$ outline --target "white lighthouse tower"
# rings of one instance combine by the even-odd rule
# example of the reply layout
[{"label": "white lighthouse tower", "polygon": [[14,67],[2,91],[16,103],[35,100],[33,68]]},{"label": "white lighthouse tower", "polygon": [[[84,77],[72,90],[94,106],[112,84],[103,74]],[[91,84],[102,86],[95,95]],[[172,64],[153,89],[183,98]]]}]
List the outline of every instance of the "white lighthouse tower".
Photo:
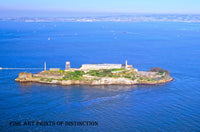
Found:
[{"label": "white lighthouse tower", "polygon": [[127,63],[127,59],[125,63],[125,68],[127,69],[128,64]]},{"label": "white lighthouse tower", "polygon": [[44,63],[44,71],[46,71],[46,60]]}]

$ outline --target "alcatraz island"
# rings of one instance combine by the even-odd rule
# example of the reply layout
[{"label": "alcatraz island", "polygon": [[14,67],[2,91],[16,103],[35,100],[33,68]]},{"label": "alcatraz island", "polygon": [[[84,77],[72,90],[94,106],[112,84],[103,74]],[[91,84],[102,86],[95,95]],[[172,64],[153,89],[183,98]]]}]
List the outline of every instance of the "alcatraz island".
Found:
[{"label": "alcatraz island", "polygon": [[44,71],[42,71],[36,74],[28,73],[25,72],[19,73],[19,77],[15,79],[15,81],[24,83],[25,82],[31,82],[46,83],[51,84],[72,85],[109,85],[113,84],[122,85],[128,85],[149,84],[155,84],[166,83],[172,81],[173,79],[170,75],[168,70],[164,70],[161,68],[152,68],[148,71],[139,71],[132,66],[127,64],[127,59],[125,63],[126,64],[84,64],[79,68],[71,68],[70,66],[70,62],[68,61],[67,60],[65,70],[60,70],[60,68],[51,68],[48,70],[46,70],[46,63],[45,61],[44,67]]}]

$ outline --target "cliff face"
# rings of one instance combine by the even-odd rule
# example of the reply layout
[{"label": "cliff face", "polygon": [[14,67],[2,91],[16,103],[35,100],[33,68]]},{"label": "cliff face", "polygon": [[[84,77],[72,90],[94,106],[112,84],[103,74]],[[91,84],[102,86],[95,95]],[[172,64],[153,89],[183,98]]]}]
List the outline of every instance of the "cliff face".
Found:
[{"label": "cliff face", "polygon": [[106,77],[108,78],[102,78],[99,80],[93,80],[91,84],[92,85],[103,85],[118,84],[128,84],[126,85],[134,84],[137,82],[130,79],[123,78],[119,77],[121,78],[112,78]]},{"label": "cliff face", "polygon": [[126,78],[119,77],[119,78],[104,77],[97,79],[85,78],[85,80],[61,80],[53,79],[49,81],[50,80],[42,80],[41,78],[37,77],[28,77],[26,78],[22,78],[24,79],[19,78],[15,79],[15,81],[20,82],[33,82],[44,83],[53,84],[70,85],[131,85],[148,84],[156,84],[165,83],[169,82],[173,80],[173,78],[166,78],[161,80],[155,81],[151,81],[141,80],[137,79],[133,80]]}]

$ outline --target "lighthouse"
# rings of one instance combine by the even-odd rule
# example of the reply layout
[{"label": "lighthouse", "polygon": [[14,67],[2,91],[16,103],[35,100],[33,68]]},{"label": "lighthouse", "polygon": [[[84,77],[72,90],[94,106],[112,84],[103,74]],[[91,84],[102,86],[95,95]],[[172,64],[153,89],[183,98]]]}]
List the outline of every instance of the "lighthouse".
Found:
[{"label": "lighthouse", "polygon": [[127,59],[125,62],[125,68],[127,69],[128,64],[127,63]]},{"label": "lighthouse", "polygon": [[44,71],[46,71],[46,62],[44,62]]}]

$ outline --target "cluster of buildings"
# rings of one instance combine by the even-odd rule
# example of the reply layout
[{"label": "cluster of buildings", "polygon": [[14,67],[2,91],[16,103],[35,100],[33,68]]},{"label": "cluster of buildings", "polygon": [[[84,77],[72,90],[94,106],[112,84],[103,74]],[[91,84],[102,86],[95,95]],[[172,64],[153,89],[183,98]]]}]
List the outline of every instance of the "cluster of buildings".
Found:
[{"label": "cluster of buildings", "polygon": [[[93,70],[108,69],[117,69],[124,68],[129,69],[133,68],[132,65],[128,65],[127,63],[127,59],[125,63],[126,64],[83,64],[79,69],[71,68],[70,63],[69,61],[66,62],[65,69],[66,71],[75,70],[80,70],[84,71]],[[50,68],[50,71],[58,71],[61,69],[59,68]],[[46,70],[46,61],[44,64],[44,70]]]}]

